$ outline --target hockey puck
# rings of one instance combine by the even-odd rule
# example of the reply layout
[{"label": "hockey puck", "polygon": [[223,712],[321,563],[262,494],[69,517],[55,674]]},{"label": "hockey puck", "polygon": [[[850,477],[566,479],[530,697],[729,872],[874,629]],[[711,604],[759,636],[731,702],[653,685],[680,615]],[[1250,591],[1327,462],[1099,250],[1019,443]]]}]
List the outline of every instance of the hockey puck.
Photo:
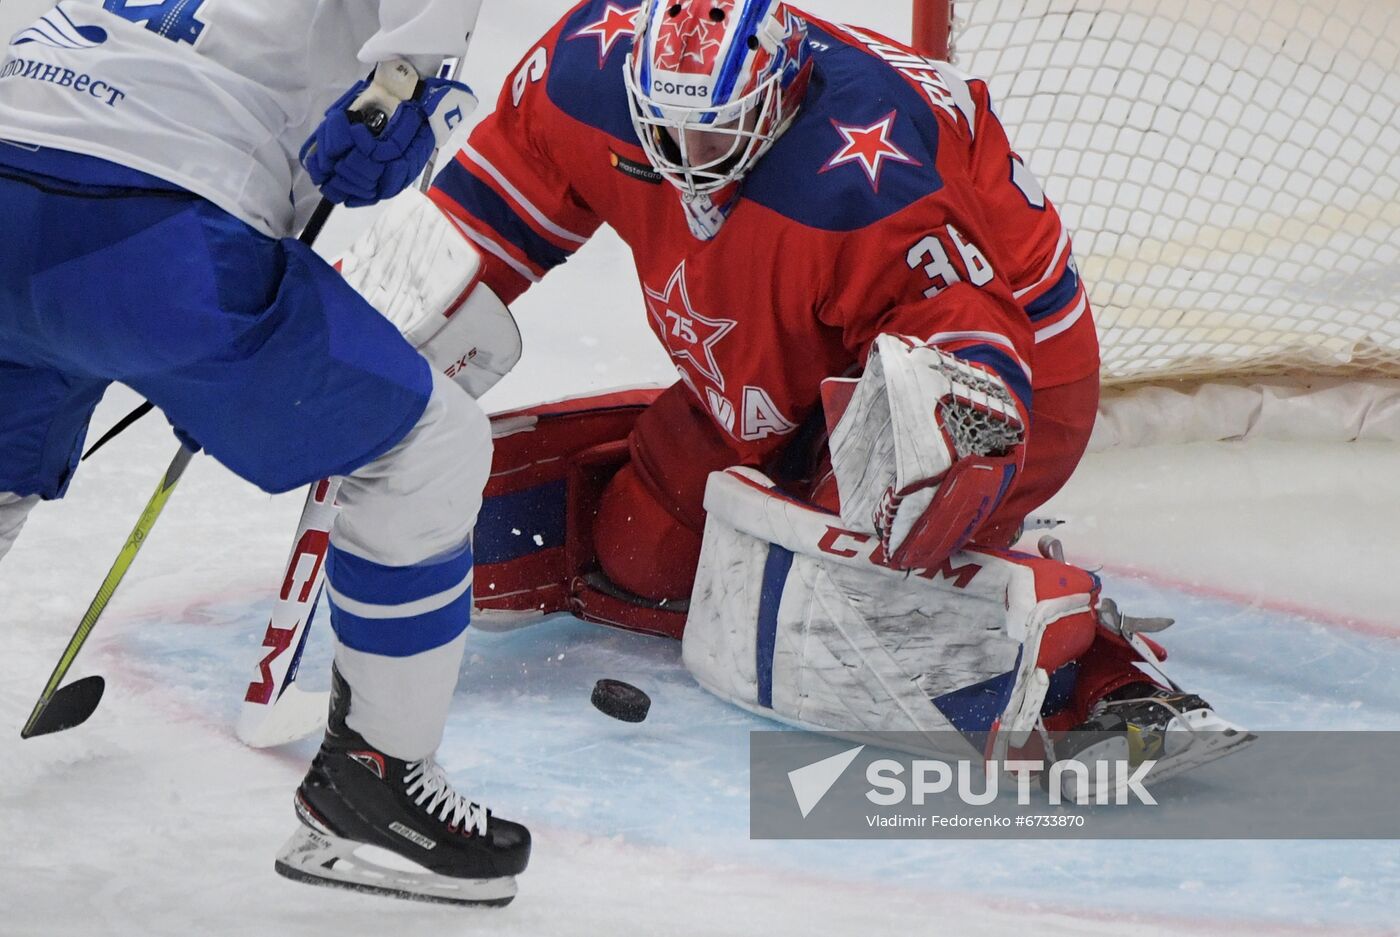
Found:
[{"label": "hockey puck", "polygon": [[601,679],[596,683],[591,696],[592,705],[604,714],[624,722],[639,723],[646,719],[652,701],[645,692],[627,683],[613,679]]}]

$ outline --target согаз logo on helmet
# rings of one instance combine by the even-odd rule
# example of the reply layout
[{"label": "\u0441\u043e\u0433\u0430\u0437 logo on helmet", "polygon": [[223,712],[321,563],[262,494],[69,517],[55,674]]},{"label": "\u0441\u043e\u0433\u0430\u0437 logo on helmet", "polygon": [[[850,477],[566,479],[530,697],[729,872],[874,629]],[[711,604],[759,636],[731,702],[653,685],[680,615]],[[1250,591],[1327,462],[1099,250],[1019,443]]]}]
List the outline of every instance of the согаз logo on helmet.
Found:
[{"label": "\u0441\u043e\u0433\u0430\u0437 logo on helmet", "polygon": [[710,87],[703,85],[690,85],[658,80],[653,83],[653,91],[668,94],[680,94],[691,97],[708,98]]}]

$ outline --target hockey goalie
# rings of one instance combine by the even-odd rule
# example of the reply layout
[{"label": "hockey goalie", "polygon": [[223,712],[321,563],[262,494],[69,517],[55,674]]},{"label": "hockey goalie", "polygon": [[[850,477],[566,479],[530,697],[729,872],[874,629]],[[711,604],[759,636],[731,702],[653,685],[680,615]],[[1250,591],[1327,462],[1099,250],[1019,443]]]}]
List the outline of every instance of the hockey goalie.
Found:
[{"label": "hockey goalie", "polygon": [[[400,209],[387,223],[451,243],[461,262],[425,272],[445,284],[438,300],[414,303],[410,319],[434,333],[464,294],[512,302],[607,223],[633,250],[649,325],[680,373],[674,386],[568,400],[495,417],[495,464],[476,532],[476,605],[487,612],[528,616],[564,611],[621,628],[682,638],[685,665],[711,693],[754,712],[818,730],[957,730],[988,752],[1074,728],[1094,728],[1156,755],[1158,779],[1224,754],[1250,739],[1160,672],[1165,651],[1143,634],[1164,624],[1121,616],[1090,573],[1066,563],[1052,543],[1038,557],[1011,551],[1027,514],[1063,486],[1085,450],[1098,403],[1098,347],[1091,311],[1057,212],[1011,146],[983,83],[866,30],[823,22],[776,0],[590,0],[576,7],[529,51],[491,114],[436,179],[427,202]],[[347,257],[346,276],[373,290],[390,238],[380,231]],[[423,348],[442,368],[466,367],[481,350],[464,334]]]}]

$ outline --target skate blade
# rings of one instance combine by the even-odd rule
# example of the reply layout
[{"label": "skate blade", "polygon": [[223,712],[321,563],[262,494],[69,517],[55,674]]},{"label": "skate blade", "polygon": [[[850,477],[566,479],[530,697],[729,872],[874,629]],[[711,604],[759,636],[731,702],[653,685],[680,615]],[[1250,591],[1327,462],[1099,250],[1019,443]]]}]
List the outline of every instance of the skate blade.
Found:
[{"label": "skate blade", "polygon": [[[279,853],[274,867],[277,873],[293,881],[430,903],[502,908],[513,900],[517,891],[515,878],[511,876],[488,879],[466,879],[441,875],[419,867],[417,871],[390,867],[365,857],[365,844],[330,836],[303,826],[287,842]],[[417,865],[399,858],[403,865]]]},{"label": "skate blade", "polygon": [[1236,728],[1223,731],[1212,731],[1207,737],[1208,741],[1194,743],[1178,754],[1159,761],[1152,771],[1147,783],[1149,787],[1192,770],[1243,749],[1257,740],[1258,735]]},{"label": "skate blade", "polygon": [[[1257,736],[1233,726],[1225,730],[1217,730],[1198,737],[1199,741],[1175,754],[1158,760],[1144,781],[1145,788],[1156,790],[1157,786],[1166,781],[1240,750],[1257,740]],[[1088,784],[1082,799],[1078,793],[1077,780],[1073,774],[1066,774],[1062,780],[1062,795],[1076,803],[1091,803],[1098,795],[1098,787],[1092,783]],[[1125,739],[1119,750],[1109,754],[1106,750],[1098,756],[1112,760],[1125,758],[1128,752]],[[1084,751],[1078,757],[1092,764],[1096,757],[1084,758]],[[1111,791],[1116,792],[1118,787],[1110,787]]]}]

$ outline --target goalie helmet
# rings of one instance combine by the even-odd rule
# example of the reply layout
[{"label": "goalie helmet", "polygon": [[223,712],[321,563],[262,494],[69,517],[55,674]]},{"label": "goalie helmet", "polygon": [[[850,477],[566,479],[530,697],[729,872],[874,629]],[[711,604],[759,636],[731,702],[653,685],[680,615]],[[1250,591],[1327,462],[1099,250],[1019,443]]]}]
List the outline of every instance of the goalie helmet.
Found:
[{"label": "goalie helmet", "polygon": [[633,124],[653,168],[691,200],[716,192],[747,174],[791,122],[805,93],[811,70],[806,25],[791,8],[777,0],[648,0],[638,12],[636,38],[624,68]]}]

